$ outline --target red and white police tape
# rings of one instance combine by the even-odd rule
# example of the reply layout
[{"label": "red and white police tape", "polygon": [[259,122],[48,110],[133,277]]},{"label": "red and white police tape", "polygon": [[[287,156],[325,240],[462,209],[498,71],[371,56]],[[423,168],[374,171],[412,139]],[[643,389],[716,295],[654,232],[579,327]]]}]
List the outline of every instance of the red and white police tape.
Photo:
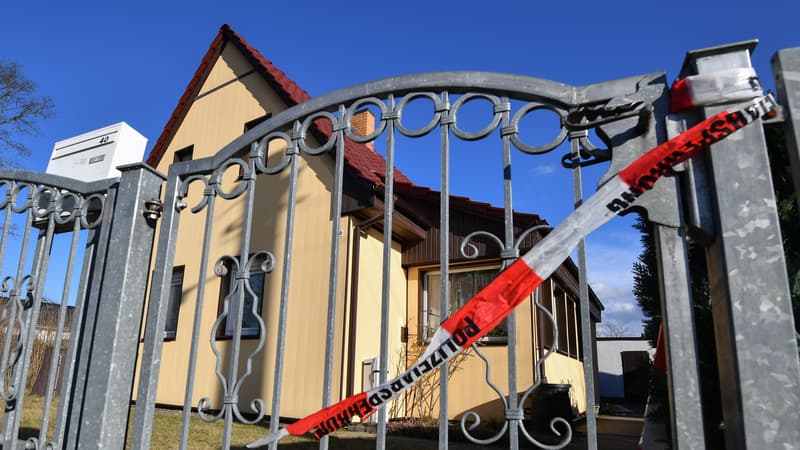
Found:
[{"label": "red and white police tape", "polygon": [[300,435],[311,432],[317,439],[349,424],[353,417],[367,418],[379,408],[398,396],[424,376],[466,349],[500,323],[513,309],[524,301],[569,255],[582,238],[627,208],[643,193],[651,189],[659,178],[670,171],[671,167],[689,158],[741,128],[776,109],[775,99],[768,95],[753,100],[734,112],[723,111],[703,121],[676,137],[652,149],[634,161],[603,186],[528,252],[499,274],[497,278],[442,323],[433,336],[430,343],[416,363],[403,373],[385,384],[345,399],[246,446],[252,448],[267,445],[289,435]]}]

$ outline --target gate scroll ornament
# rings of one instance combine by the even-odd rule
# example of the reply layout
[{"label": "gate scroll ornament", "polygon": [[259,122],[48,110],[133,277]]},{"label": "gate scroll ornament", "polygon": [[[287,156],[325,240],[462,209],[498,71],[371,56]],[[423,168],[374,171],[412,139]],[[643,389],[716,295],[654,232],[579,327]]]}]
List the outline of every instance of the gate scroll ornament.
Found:
[{"label": "gate scroll ornament", "polygon": [[[38,337],[39,314],[44,302],[44,290],[55,234],[71,232],[70,246],[66,256],[65,273],[71,274],[78,258],[79,233],[83,230],[96,230],[100,228],[109,194],[109,181],[97,183],[84,190],[66,187],[73,181],[59,177],[46,177],[21,171],[14,171],[0,180],[0,189],[3,193],[0,206],[4,220],[0,237],[0,264],[7,263],[6,246],[11,236],[21,238],[15,275],[5,275],[0,282],[0,297],[7,299],[0,308],[0,333],[2,337],[0,364],[0,399],[6,403],[0,446],[18,439],[22,410],[26,397],[25,387],[32,364],[32,350]],[[52,410],[56,408],[54,399],[59,353],[51,351],[39,434],[26,439],[25,448],[58,448],[64,433],[62,421],[66,402],[58,406],[56,429],[48,439]],[[74,354],[78,339],[74,338],[80,328],[75,322],[67,324],[68,303],[74,291],[68,278],[62,290],[60,303],[50,303],[57,306],[58,311],[51,337],[55,347],[68,342],[69,351]],[[38,228],[38,237],[33,252],[33,260],[28,262],[31,239]],[[25,214],[25,222],[14,223],[14,214]],[[72,376],[71,367],[66,367],[63,376]],[[71,388],[68,381],[64,390],[66,396]]]},{"label": "gate scroll ornament", "polygon": [[[747,103],[741,109],[721,112],[703,121],[676,137],[656,147],[635,160],[610,180],[527,253],[508,267],[491,283],[441,324],[418,361],[402,374],[386,383],[338,402],[248,445],[252,448],[270,444],[290,434],[299,435],[311,432],[319,438],[348,424],[354,415],[365,419],[381,406],[397,397],[427,372],[441,365],[472,345],[497,325],[538,287],[569,255],[582,238],[630,206],[641,194],[652,189],[657,180],[670,171],[672,166],[688,159],[731,134],[762,117],[772,114],[777,106],[773,98],[768,95]],[[565,442],[555,448],[564,447]]]},{"label": "gate scroll ornament", "polygon": [[[5,196],[0,202],[0,211],[5,211],[5,218],[2,230],[2,245],[0,249],[0,261],[4,259],[6,238],[12,233],[12,213],[28,213],[25,226],[17,273],[3,277],[0,283],[0,297],[8,298],[0,313],[0,324],[8,324],[4,333],[0,363],[0,398],[8,403],[15,402],[20,393],[20,384],[24,383],[25,377],[10,374],[22,361],[25,347],[30,347],[30,337],[35,315],[22,313],[33,307],[37,298],[41,301],[43,281],[47,269],[41,267],[42,261],[38,262],[28,275],[23,273],[32,229],[46,222],[51,229],[47,230],[46,237],[51,241],[55,227],[72,225],[75,234],[82,229],[90,229],[98,226],[102,217],[101,211],[105,202],[105,196],[101,194],[84,195],[49,186],[20,181],[2,179],[0,186],[5,188]],[[60,341],[63,325],[63,319],[56,338]],[[70,253],[70,264],[74,258],[74,254]],[[92,220],[91,214],[97,215]]]},{"label": "gate scroll ornament", "polygon": [[[558,436],[562,436],[559,443],[550,445],[541,442],[529,434],[523,422],[524,415],[523,406],[528,398],[542,383],[542,368],[546,359],[554,352],[558,338],[558,327],[551,313],[541,304],[539,290],[535,289],[535,305],[541,318],[550,322],[552,333],[551,343],[542,356],[536,361],[534,369],[534,383],[521,395],[510,391],[508,399],[497,386],[491,381],[490,376],[491,367],[489,361],[482,353],[476,344],[472,344],[472,349],[485,364],[485,381],[497,394],[504,406],[505,416],[505,421],[502,427],[492,436],[488,438],[478,438],[471,435],[470,431],[478,427],[481,421],[479,413],[472,411],[466,411],[460,421],[461,429],[464,436],[469,440],[477,444],[491,444],[501,439],[510,426],[518,428],[525,438],[540,448],[547,449],[555,449],[562,448],[570,442],[572,437],[572,431],[569,423],[566,419],[559,417],[553,418],[550,424],[551,430]],[[546,225],[537,225],[527,229],[515,239],[511,248],[506,248],[501,239],[487,231],[478,231],[471,233],[465,237],[460,249],[461,255],[469,259],[473,259],[479,256],[477,247],[472,243],[473,239],[483,236],[496,243],[500,248],[504,258],[503,269],[512,264],[514,260],[518,258],[520,246],[524,239],[532,233],[552,229]],[[515,339],[509,339],[509,357],[516,351]],[[515,326],[513,319],[509,317],[509,334],[514,333]],[[566,431],[563,436],[555,427],[555,423],[561,423]],[[509,370],[516,370],[516,364],[509,364]],[[466,424],[471,420],[472,424]]]}]

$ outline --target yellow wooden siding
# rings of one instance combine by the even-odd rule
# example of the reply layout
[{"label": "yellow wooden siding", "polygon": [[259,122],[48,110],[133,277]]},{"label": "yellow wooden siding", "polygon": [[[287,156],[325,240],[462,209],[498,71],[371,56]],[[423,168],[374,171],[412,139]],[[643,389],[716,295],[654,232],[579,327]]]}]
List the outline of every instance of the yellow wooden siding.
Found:
[{"label": "yellow wooden siding", "polygon": [[[380,329],[383,265],[383,234],[370,229],[360,240],[360,261],[358,275],[358,298],[356,328],[356,342],[354,354],[355,361],[354,382],[354,392],[360,392],[364,386],[362,370],[362,362],[380,355]],[[405,345],[401,341],[401,329],[405,326],[406,308],[405,302],[406,294],[405,272],[401,264],[401,246],[394,241],[391,252],[389,321],[388,334],[389,359],[388,363],[389,377],[396,376],[405,369]]]},{"label": "yellow wooden siding", "polygon": [[[326,155],[300,157],[286,340],[286,351],[281,415],[301,417],[321,405],[331,244],[331,187],[333,183],[333,159]],[[252,68],[234,46],[227,46],[200,91],[206,94],[193,102],[157,168],[166,173],[175,150],[194,144],[194,159],[211,156],[243,132],[244,123],[269,112],[277,113],[286,107],[262,78],[252,72]],[[249,252],[264,250],[272,252],[276,258],[274,270],[265,277],[262,317],[266,326],[266,345],[253,362],[252,373],[239,392],[240,409],[248,412],[250,399],[258,397],[266,401],[268,410],[271,402],[287,206],[289,168],[276,175],[260,175],[256,183],[253,222]],[[157,398],[158,403],[178,405],[183,403],[189,348],[195,311],[203,235],[207,209],[193,215],[187,207],[181,214],[174,266],[185,265],[184,288],[176,340],[164,344]],[[212,326],[217,317],[220,278],[213,273],[215,260],[223,255],[239,256],[245,196],[232,200],[217,199],[207,272],[203,275],[206,282],[195,387],[192,399],[194,407],[202,397],[209,397],[214,408],[221,407],[221,385],[215,374],[216,359],[208,347]],[[334,357],[334,393],[339,392],[342,354],[344,299],[347,251],[345,239],[339,239],[340,267],[338,282],[336,343]],[[226,170],[223,187],[227,192],[235,185],[239,172],[238,165]],[[203,186],[195,182],[186,201],[190,207],[201,199]],[[258,341],[248,340],[241,351],[243,356],[251,352]],[[217,345],[224,357],[230,350],[230,341],[220,341]],[[280,159],[281,143],[272,143],[270,152]],[[223,366],[222,371],[227,377],[228,369]]]}]

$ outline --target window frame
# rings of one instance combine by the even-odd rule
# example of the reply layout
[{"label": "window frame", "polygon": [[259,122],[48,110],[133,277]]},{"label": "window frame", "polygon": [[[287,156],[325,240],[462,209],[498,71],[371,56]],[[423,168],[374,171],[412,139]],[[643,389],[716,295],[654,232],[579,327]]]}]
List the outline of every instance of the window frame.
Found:
[{"label": "window frame", "polygon": [[554,316],[559,331],[558,340],[556,347],[556,351],[561,354],[571,358],[580,360],[580,344],[577,336],[579,335],[578,326],[576,319],[578,312],[578,306],[574,297],[568,291],[556,282],[554,289],[554,312],[551,312]]},{"label": "window frame", "polygon": [[194,144],[187,146],[177,150],[173,154],[173,163],[177,163],[182,162],[189,161],[193,160]]},{"label": "window frame", "polygon": [[[177,333],[180,315],[180,308],[183,296],[183,284],[185,277],[185,264],[178,266],[174,266],[171,273],[169,294],[167,306],[167,314],[163,336],[163,341],[173,341],[177,339]],[[172,313],[174,309],[174,329],[170,329],[171,322],[170,317]],[[173,295],[177,286],[178,296]],[[178,274],[180,275],[178,279]]]},{"label": "window frame", "polygon": [[[220,278],[220,283],[217,313],[217,317],[220,317],[224,310],[225,299],[233,290],[233,285],[236,281],[235,272],[229,264],[225,264],[228,273]],[[260,291],[253,289],[255,295],[256,305],[256,314],[263,319],[263,303],[264,291],[266,280],[266,272],[260,270],[258,265],[254,265],[250,274],[250,283],[251,289],[254,287],[253,278],[261,280],[256,284],[260,286]],[[228,314],[221,323],[216,333],[216,337],[222,339],[233,339],[235,330],[233,322],[229,320],[230,315],[234,313],[238,305],[239,296],[231,298]],[[260,337],[260,331],[258,327],[245,327],[243,322],[241,334],[241,339],[256,339]],[[239,258],[241,265],[246,262]],[[249,293],[245,289],[244,296]],[[243,315],[242,320],[244,321],[246,316]],[[245,300],[245,309],[248,303]],[[254,255],[251,253],[248,259]]]},{"label": "window frame", "polygon": [[268,112],[263,115],[256,118],[250,120],[244,123],[243,130],[245,133],[251,129],[254,128],[272,117],[272,113]]},{"label": "window frame", "polygon": [[[244,123],[243,128],[243,133],[247,132],[253,128],[264,122],[272,117],[272,113],[267,112],[267,113],[261,116],[248,121]],[[250,160],[250,147],[245,147],[240,150],[241,154],[240,157],[244,162],[249,164]],[[240,166],[238,174],[238,180],[242,179],[244,175],[244,168]]]},{"label": "window frame", "polygon": [[[420,269],[420,276],[421,280],[420,291],[420,315],[421,319],[419,324],[420,342],[429,342],[441,322],[454,311],[449,311],[435,323],[431,323],[431,317],[434,316],[429,305],[429,277],[438,275],[440,278],[441,272],[439,265],[428,269]],[[450,276],[459,273],[486,271],[492,270],[495,271],[495,276],[500,273],[503,266],[499,263],[486,263],[478,265],[459,266],[451,267],[448,272]],[[503,327],[505,331],[505,335],[499,336],[484,336],[477,342],[480,344],[507,344],[508,340],[507,321],[504,319],[496,328],[490,331],[490,333],[498,328]],[[440,290],[440,283],[435,283],[435,288]]]},{"label": "window frame", "polygon": [[[536,325],[540,350],[544,354],[550,347],[553,343],[553,325],[545,316],[543,312],[536,308]],[[555,285],[551,279],[547,279],[541,286],[539,302],[544,309],[552,316],[555,321],[556,318],[553,307],[554,291]]]}]

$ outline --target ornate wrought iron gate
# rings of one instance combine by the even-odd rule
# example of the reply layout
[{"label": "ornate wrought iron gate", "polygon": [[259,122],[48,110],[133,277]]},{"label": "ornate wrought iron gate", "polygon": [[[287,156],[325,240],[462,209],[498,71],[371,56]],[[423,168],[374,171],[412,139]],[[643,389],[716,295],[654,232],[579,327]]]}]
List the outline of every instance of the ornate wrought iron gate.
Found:
[{"label": "ornate wrought iron gate", "polygon": [[[346,290],[343,212],[348,206],[345,153],[349,143],[381,145],[385,166],[375,190],[382,212],[369,221],[382,224],[379,382],[385,382],[390,372],[389,329],[393,276],[393,235],[398,222],[396,196],[405,186],[396,180],[395,162],[401,140],[439,134],[440,187],[439,198],[439,311],[448,310],[451,214],[450,173],[454,141],[494,140],[501,157],[504,226],[501,234],[480,230],[469,235],[461,248],[464,257],[479,256],[468,242],[480,236],[498,245],[502,265],[516,259],[523,238],[541,229],[515,229],[512,190],[512,168],[569,140],[571,150],[562,160],[573,172],[575,204],[582,202],[582,166],[610,160],[609,177],[637,155],[657,145],[695,117],[667,117],[667,89],[665,74],[651,74],[579,87],[514,75],[451,72],[404,76],[360,85],[310,100],[271,117],[208,158],[172,164],[167,177],[145,322],[142,317],[157,210],[153,208],[163,179],[142,167],[126,167],[121,178],[88,185],[62,178],[17,172],[1,173],[6,196],[1,208],[6,214],[0,257],[13,234],[12,213],[26,217],[17,273],[3,279],[2,294],[8,298],[3,309],[2,397],[5,401],[3,449],[18,443],[24,381],[30,364],[53,235],[71,231],[73,238],[66,271],[72,273],[81,230],[88,230],[66,366],[55,429],[48,433],[49,415],[43,416],[40,434],[27,440],[32,448],[123,448],[137,356],[138,366],[131,448],[150,447],[170,299],[180,222],[192,213],[197,241],[197,278],[193,298],[194,324],[186,361],[184,405],[179,447],[187,448],[193,406],[203,420],[224,422],[221,447],[230,448],[234,421],[252,423],[281,416],[283,388],[285,373],[289,310],[299,301],[292,291],[293,261],[304,236],[294,235],[299,221],[311,220],[298,215],[298,184],[303,164],[332,156],[326,238],[327,274],[314,276],[328,281],[324,341],[305,343],[323,349],[320,408],[337,399],[334,355],[343,319],[336,306]],[[704,448],[703,430],[684,226],[707,231],[717,326],[717,345],[723,354],[722,383],[729,446],[759,449],[800,442],[800,417],[794,407],[800,399],[800,375],[787,279],[762,131],[752,126],[742,141],[717,144],[702,169],[699,161],[686,165],[681,176],[666,178],[636,203],[656,225],[670,379],[673,443],[678,448]],[[536,362],[533,385],[519,387],[515,315],[508,317],[508,391],[495,388],[504,407],[504,423],[492,438],[474,439],[466,425],[479,414],[465,413],[461,431],[472,441],[491,444],[506,435],[512,450],[524,439],[546,448],[560,448],[570,442],[569,432],[548,446],[530,434],[524,424],[523,404],[541,382],[540,366],[553,347]],[[586,390],[587,443],[596,449],[594,365],[585,246],[578,249],[581,338]],[[750,65],[747,44],[689,53],[685,74]],[[795,51],[781,54],[777,70],[787,124],[793,127],[797,154],[797,101],[796,70],[784,69],[800,60]],[[535,146],[523,141],[524,117],[537,111],[555,114],[562,125],[549,143]],[[278,285],[275,306],[277,329],[268,331],[253,299],[264,283],[253,276],[272,273],[267,282]],[[265,397],[252,400],[250,412],[239,410],[244,385],[258,374],[272,378],[269,408]],[[259,202],[259,186],[279,178],[286,183],[285,203],[280,213]],[[218,279],[229,287],[220,298],[219,313],[210,328],[202,326],[209,281]],[[448,376],[440,380],[440,449],[448,448]],[[479,131],[464,131],[465,104],[476,102],[490,105]],[[270,249],[255,240],[267,217],[273,217],[285,234]],[[409,103],[430,102],[431,116],[417,129],[407,124]],[[361,135],[352,125],[354,115],[366,107],[376,115],[376,129]],[[215,370],[221,388],[215,392],[196,392],[196,372]],[[66,282],[56,331],[59,346],[72,293]],[[387,410],[378,410],[376,448],[386,448]],[[264,351],[275,357],[268,374],[254,369],[254,359]],[[26,270],[26,243],[32,233],[39,233],[31,268]],[[211,242],[222,232],[231,239],[223,253]],[[44,410],[50,408],[55,377],[51,371]],[[608,148],[599,150],[589,140],[592,129]],[[545,320],[554,320],[539,302],[535,305]],[[213,353],[213,359],[198,356],[204,349]],[[269,429],[276,432],[279,420],[271,420]]]},{"label": "ornate wrought iron gate", "polygon": [[[57,176],[18,171],[4,171],[0,177],[0,187],[4,195],[0,208],[4,215],[0,260],[5,261],[2,285],[3,308],[0,317],[3,350],[0,371],[2,378],[2,398],[5,402],[2,448],[16,448],[19,438],[24,442],[23,448],[63,448],[68,442],[72,446],[86,435],[107,436],[125,429],[132,387],[131,376],[135,367],[137,344],[148,271],[136,270],[148,266],[156,221],[148,206],[156,204],[163,178],[144,165],[121,167],[122,177],[88,183]],[[42,359],[49,354],[49,371],[37,374],[47,385],[42,403],[29,408],[42,413],[39,430],[21,429],[29,371],[35,353]],[[60,298],[52,300],[44,299],[44,291],[48,277],[58,276],[63,286]],[[67,348],[63,370],[57,371],[62,348]],[[60,247],[54,245],[60,234],[67,238]],[[49,311],[52,321],[44,321],[44,311]],[[35,364],[40,367],[43,362],[40,358]]]}]

